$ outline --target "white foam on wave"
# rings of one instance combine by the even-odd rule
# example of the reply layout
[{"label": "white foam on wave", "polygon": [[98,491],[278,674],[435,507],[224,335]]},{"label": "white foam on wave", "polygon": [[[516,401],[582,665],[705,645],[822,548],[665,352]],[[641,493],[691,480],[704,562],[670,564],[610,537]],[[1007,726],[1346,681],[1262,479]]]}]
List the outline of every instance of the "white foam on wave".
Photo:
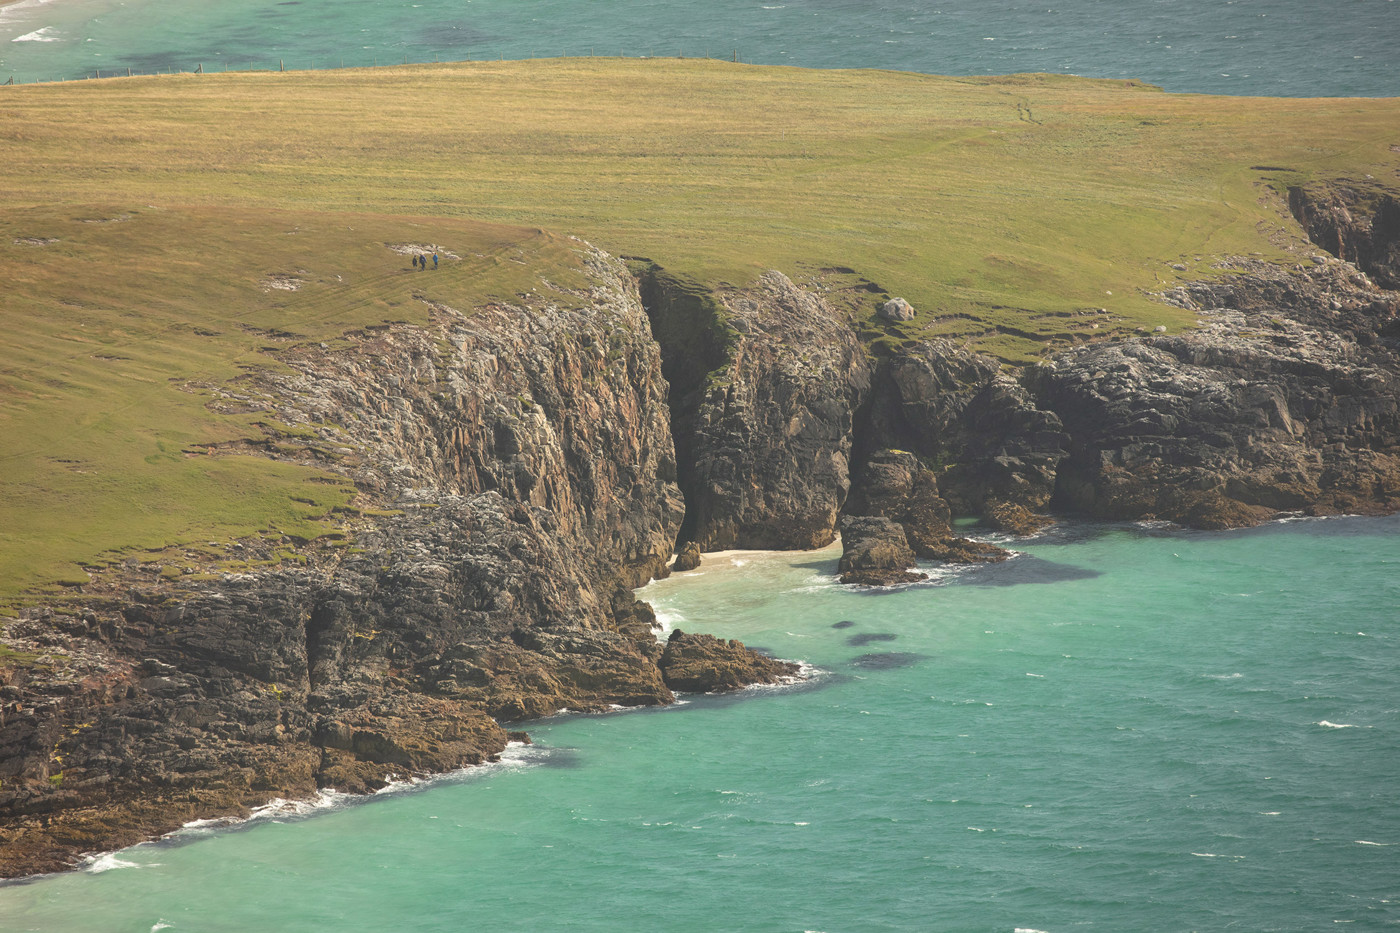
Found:
[{"label": "white foam on wave", "polygon": [[161,918],[151,928],[151,933],[157,933],[157,931],[165,929],[171,928],[175,925]]},{"label": "white foam on wave", "polygon": [[[369,795],[356,795],[329,788],[319,791],[314,797],[296,800],[276,797],[253,809],[246,818],[227,817],[189,821],[164,838],[209,834],[219,829],[260,821],[279,822],[288,819],[299,819],[362,799],[366,796],[381,796],[503,769],[526,767],[535,763],[548,752],[521,742],[510,742],[496,761],[427,776],[410,776],[388,775],[388,783]],[[124,864],[113,867],[128,867]]]},{"label": "white foam on wave", "polygon": [[799,586],[790,589],[785,592],[792,594],[801,594],[812,593],[828,589],[834,586],[840,585],[839,575],[831,574],[813,573]]},{"label": "white foam on wave", "polygon": [[656,625],[653,630],[657,635],[658,641],[664,642],[672,631],[687,620],[683,613],[676,610],[652,606],[656,620]]},{"label": "white foam on wave", "polygon": [[53,27],[46,26],[26,34],[18,36],[11,40],[13,42],[59,42],[63,41],[62,36],[58,34]]},{"label": "white foam on wave", "polygon": [[[825,676],[831,673],[806,661],[786,659],[780,659],[798,665],[798,672],[793,675],[782,676],[776,683],[762,684],[753,684],[746,686],[735,692],[742,693],[771,693],[784,692],[794,686],[801,685]],[[713,695],[732,692],[730,691],[715,691]],[[674,705],[680,705],[682,701],[678,699]]]},{"label": "white foam on wave", "polygon": [[1357,726],[1353,724],[1343,724],[1333,723],[1326,720],[1316,722],[1316,725],[1328,728],[1338,729],[1357,728]]},{"label": "white foam on wave", "polygon": [[[283,819],[301,817],[333,807],[350,799],[354,796],[334,789],[324,789],[311,798],[298,800],[275,797],[259,807],[255,807],[245,819],[229,819],[222,821],[223,825],[230,825],[268,820],[277,822]],[[195,821],[209,824],[221,821]]]},{"label": "white foam on wave", "polygon": [[1034,928],[1026,928],[1016,927],[1013,933],[1047,933],[1045,931]]},{"label": "white foam on wave", "polygon": [[210,829],[228,824],[235,821],[231,818],[215,818],[213,819],[199,819],[187,822],[182,825],[182,830],[196,831],[201,830]]},{"label": "white foam on wave", "polygon": [[1209,674],[1201,675],[1206,678],[1223,681],[1229,680],[1240,679],[1244,676],[1240,673],[1236,672],[1237,673],[1225,674]]},{"label": "white foam on wave", "polygon": [[97,874],[112,870],[140,867],[139,863],[120,859],[113,853],[106,853],[101,855],[88,856],[80,867],[84,871],[91,874]]},{"label": "white foam on wave", "polygon": [[1355,840],[1356,844],[1363,845],[1381,847],[1387,847],[1394,846],[1394,843],[1385,843],[1363,840]]},{"label": "white foam on wave", "polygon": [[1246,858],[1246,856],[1238,855],[1230,855],[1211,853],[1192,852],[1192,856],[1207,858],[1222,858],[1236,860],[1242,860]]}]

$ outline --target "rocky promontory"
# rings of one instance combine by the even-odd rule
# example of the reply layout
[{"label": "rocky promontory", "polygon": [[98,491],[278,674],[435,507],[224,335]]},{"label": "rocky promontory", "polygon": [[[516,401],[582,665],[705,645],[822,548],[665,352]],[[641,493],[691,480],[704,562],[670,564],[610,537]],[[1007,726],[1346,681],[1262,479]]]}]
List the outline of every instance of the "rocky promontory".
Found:
[{"label": "rocky promontory", "polygon": [[[474,308],[431,307],[429,327],[395,324],[349,334],[341,348],[307,343],[280,352],[278,368],[260,369],[215,391],[216,408],[264,413],[277,436],[257,454],[319,463],[352,479],[360,493],[349,539],[243,541],[244,570],[175,576],[135,561],[105,570],[64,598],[37,601],[3,630],[11,662],[0,672],[0,875],[64,869],[80,853],[121,847],[200,818],[245,814],[273,797],[304,798],[323,788],[366,792],[399,777],[481,763],[502,752],[509,736],[501,724],[552,714],[672,702],[651,612],[631,590],[664,572],[683,519],[661,358],[631,276],[619,262],[581,244],[591,286],[565,300],[522,299]],[[774,677],[775,663],[733,644],[707,656],[708,682],[722,690]]]},{"label": "rocky promontory", "polygon": [[355,484],[345,536],[238,541],[242,563],[196,573],[130,560],[60,594],[33,598],[4,628],[0,686],[0,875],[68,868],[79,854],[131,844],[198,818],[244,814],[273,797],[307,797],[322,788],[367,792],[397,777],[490,761],[510,740],[505,725],[555,713],[671,703],[674,690],[724,689],[791,678],[793,669],[734,643],[675,631],[665,646],[633,588],[663,574],[678,545],[684,567],[721,548],[813,548],[843,535],[842,579],[875,586],[916,580],[916,562],[1004,560],[1007,550],[960,535],[954,518],[981,519],[1007,535],[1033,534],[1054,514],[1112,520],[1161,519],[1204,529],[1249,525],[1283,513],[1379,512],[1400,508],[1400,372],[1393,201],[1299,192],[1292,201],[1303,226],[1339,247],[1290,266],[1229,258],[1208,278],[1164,290],[1157,299],[1197,314],[1196,328],[1048,348],[1037,365],[1013,366],[944,340],[910,340],[874,353],[852,311],[774,271],[745,288],[704,289],[648,260],[619,261],[579,242],[589,285],[550,300],[533,293],[466,309],[431,304],[427,326],[393,323],[275,350],[278,364],[208,389],[218,410],[265,416],[268,443],[236,453],[313,463]]}]

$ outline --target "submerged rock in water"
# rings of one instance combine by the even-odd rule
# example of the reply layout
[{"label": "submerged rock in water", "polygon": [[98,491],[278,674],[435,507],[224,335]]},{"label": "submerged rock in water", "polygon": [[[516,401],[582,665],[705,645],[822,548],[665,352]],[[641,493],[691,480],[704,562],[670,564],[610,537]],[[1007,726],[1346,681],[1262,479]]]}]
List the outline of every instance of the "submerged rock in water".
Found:
[{"label": "submerged rock in water", "polygon": [[871,643],[880,642],[884,642],[896,640],[897,636],[892,633],[864,633],[852,636],[847,639],[847,644],[853,646],[863,646]]},{"label": "submerged rock in water", "polygon": [[880,670],[895,669],[910,666],[922,660],[924,656],[916,653],[902,652],[886,652],[865,654],[852,659],[852,666],[864,670]]}]

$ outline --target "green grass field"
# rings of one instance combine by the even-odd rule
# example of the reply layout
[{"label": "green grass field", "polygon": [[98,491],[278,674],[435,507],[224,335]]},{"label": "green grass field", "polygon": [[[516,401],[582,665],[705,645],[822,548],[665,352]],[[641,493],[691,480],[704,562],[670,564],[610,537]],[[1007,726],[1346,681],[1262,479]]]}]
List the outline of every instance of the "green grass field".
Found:
[{"label": "green grass field", "polygon": [[[577,235],[615,253],[646,257],[705,286],[744,285],[769,268],[839,287],[869,281],[861,313],[872,311],[877,293],[907,297],[920,313],[906,334],[956,336],[1014,363],[1054,343],[1155,326],[1190,327],[1195,317],[1150,300],[1148,292],[1210,274],[1223,254],[1292,262],[1308,252],[1277,194],[1288,185],[1343,178],[1400,188],[1400,101],[1248,99],[1166,94],[1141,84],[1042,76],[954,79],[885,72],[811,71],[703,61],[574,59],[313,72],[167,76],[0,88],[0,597],[52,581],[80,582],[84,562],[259,533],[310,537],[335,528],[329,512],[354,494],[324,471],[239,452],[267,438],[257,413],[215,414],[206,389],[276,361],[265,351],[301,340],[331,341],[352,328],[425,316],[424,298],[463,308],[567,278],[577,258],[565,235]],[[463,257],[432,273],[415,273],[394,246],[432,243]]]}]

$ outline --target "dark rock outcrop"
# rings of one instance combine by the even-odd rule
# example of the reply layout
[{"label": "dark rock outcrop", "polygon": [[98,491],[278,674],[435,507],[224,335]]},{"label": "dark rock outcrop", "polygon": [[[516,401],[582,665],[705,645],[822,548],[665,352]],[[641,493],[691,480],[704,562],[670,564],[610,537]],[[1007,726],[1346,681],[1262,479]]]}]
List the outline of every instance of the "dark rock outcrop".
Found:
[{"label": "dark rock outcrop", "polygon": [[[663,351],[676,372],[678,398],[672,402],[687,512],[684,536],[706,551],[734,548],[813,548],[831,542],[848,487],[854,416],[869,389],[870,371],[866,356],[845,315],[775,271],[764,274],[753,289],[725,291],[707,302],[652,267],[644,273],[644,297]],[[713,368],[696,373],[695,349],[677,340],[697,330],[696,316],[707,321],[705,347],[719,346],[718,330],[726,335],[723,345],[702,364]]]},{"label": "dark rock outcrop", "polygon": [[696,569],[701,565],[702,559],[700,548],[695,542],[688,542],[679,549],[671,568],[678,573]]},{"label": "dark rock outcrop", "polygon": [[675,628],[669,637],[660,664],[667,686],[676,691],[689,692],[715,692],[728,691],[755,684],[774,684],[792,680],[800,673],[797,664],[772,659],[752,651],[736,640],[721,640],[708,635],[687,633]]},{"label": "dark rock outcrop", "polygon": [[1057,465],[1066,453],[1067,440],[1058,416],[1041,408],[1021,384],[995,361],[944,340],[930,340],[901,351],[888,361],[871,408],[872,428],[868,447],[905,447],[936,466],[940,493],[958,515],[981,515],[988,499],[1019,504],[1031,509],[1045,508],[1053,495]]},{"label": "dark rock outcrop", "polygon": [[915,564],[915,555],[902,525],[888,518],[877,516],[848,516],[842,519],[841,528],[843,551],[838,567],[842,583],[872,586],[884,586],[925,580],[927,575],[909,570]]},{"label": "dark rock outcrop", "polygon": [[1175,295],[1202,313],[1202,327],[1190,333],[1087,346],[1064,353],[1031,372],[1031,383],[1042,404],[1058,413],[1073,440],[1070,457],[1059,467],[1056,506],[1107,519],[1161,518],[1204,529],[1252,525],[1281,511],[1336,512],[1390,511],[1400,505],[1400,376],[1394,344],[1384,333],[1390,321],[1389,298],[1337,263],[1309,272],[1241,262],[1237,275]]},{"label": "dark rock outcrop", "polygon": [[[951,526],[951,511],[947,502],[940,497],[937,478],[912,453],[896,450],[879,450],[868,458],[858,478],[842,526],[843,541],[842,582],[887,585],[892,582],[910,582],[881,577],[893,571],[905,572],[915,557],[954,563],[969,563],[1004,560],[1010,554],[1002,548],[956,535]],[[902,548],[908,548],[911,560],[902,560]]]}]

